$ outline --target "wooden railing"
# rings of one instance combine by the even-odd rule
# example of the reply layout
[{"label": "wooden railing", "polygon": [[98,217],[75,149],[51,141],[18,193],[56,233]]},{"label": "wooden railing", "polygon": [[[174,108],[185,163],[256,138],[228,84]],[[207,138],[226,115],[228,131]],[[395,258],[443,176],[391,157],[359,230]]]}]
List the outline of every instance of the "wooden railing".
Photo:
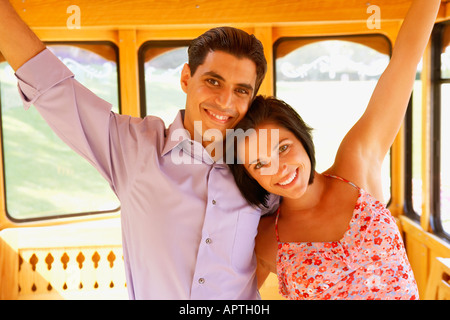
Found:
[{"label": "wooden railing", "polygon": [[122,250],[121,246],[106,246],[104,247],[68,248],[19,249],[18,256],[18,285],[17,289],[19,298],[25,298],[30,296],[34,299],[38,297],[46,298],[69,297],[74,297],[78,295],[82,298],[89,296],[94,298],[97,292],[105,295],[105,291],[124,291],[126,287]]},{"label": "wooden railing", "polygon": [[125,276],[124,265],[120,234],[120,226],[116,225],[103,227],[101,222],[87,224],[62,226],[49,228],[32,228],[8,229],[0,232],[0,299],[128,299]]}]

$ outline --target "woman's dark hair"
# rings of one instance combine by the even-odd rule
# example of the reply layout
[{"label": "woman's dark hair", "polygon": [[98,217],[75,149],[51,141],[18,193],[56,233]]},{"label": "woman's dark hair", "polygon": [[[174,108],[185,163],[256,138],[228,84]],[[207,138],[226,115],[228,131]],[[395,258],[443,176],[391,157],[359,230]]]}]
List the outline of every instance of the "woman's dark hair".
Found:
[{"label": "woman's dark hair", "polygon": [[[311,133],[312,129],[308,126],[293,108],[283,101],[272,97],[256,96],[246,115],[238,124],[235,128],[235,132],[239,129],[245,132],[250,129],[255,129],[262,124],[273,123],[278,125],[292,132],[302,144],[308,154],[311,164],[311,171],[309,180],[309,184],[313,183],[315,171],[315,151]],[[239,163],[235,143],[227,142],[227,146],[233,146],[234,163],[228,163],[237,185],[243,195],[251,205],[261,207],[267,207],[267,202],[269,194],[265,189],[261,187],[257,181],[251,177],[243,165]],[[227,149],[227,152],[232,151]]]},{"label": "woman's dark hair", "polygon": [[217,27],[209,30],[192,41],[189,46],[188,51],[188,63],[193,76],[199,65],[203,64],[208,53],[212,51],[222,51],[232,55],[238,58],[247,58],[254,62],[256,66],[256,72],[257,74],[254,95],[255,97],[263,80],[267,69],[267,63],[265,58],[262,43],[253,35],[248,35],[245,31],[231,27]]}]

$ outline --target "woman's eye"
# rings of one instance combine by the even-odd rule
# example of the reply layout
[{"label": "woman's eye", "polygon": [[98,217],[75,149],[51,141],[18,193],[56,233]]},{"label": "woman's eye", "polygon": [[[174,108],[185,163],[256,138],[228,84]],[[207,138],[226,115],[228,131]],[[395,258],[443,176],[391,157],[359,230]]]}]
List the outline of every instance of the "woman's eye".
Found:
[{"label": "woman's eye", "polygon": [[255,169],[260,169],[265,166],[266,163],[262,162],[257,162],[255,166]]},{"label": "woman's eye", "polygon": [[288,149],[288,145],[282,145],[284,146],[280,146],[279,149],[279,153],[281,153],[287,150]]}]

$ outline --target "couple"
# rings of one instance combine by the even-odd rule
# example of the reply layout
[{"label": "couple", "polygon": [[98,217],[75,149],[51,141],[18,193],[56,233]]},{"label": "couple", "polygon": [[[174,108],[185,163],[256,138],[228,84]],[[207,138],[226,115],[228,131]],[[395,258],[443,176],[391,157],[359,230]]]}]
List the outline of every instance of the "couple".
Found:
[{"label": "couple", "polygon": [[[0,50],[16,72],[23,101],[26,107],[34,105],[57,134],[70,146],[99,170],[120,199],[124,257],[129,294],[131,299],[257,299],[256,266],[258,283],[262,283],[270,270],[278,274],[282,295],[292,299],[353,299],[386,298],[417,299],[417,289],[395,224],[389,213],[375,198],[380,199],[380,165],[400,126],[408,102],[417,65],[429,38],[440,0],[415,0],[399,33],[391,62],[379,82],[365,114],[343,140],[333,166],[324,175],[314,172],[314,151],[309,130],[291,108],[277,99],[255,97],[266,71],[266,63],[260,41],[235,28],[216,28],[195,39],[189,49],[189,63],[183,67],[180,84],[186,95],[186,105],[168,129],[157,117],[136,118],[112,113],[110,104],[98,98],[74,79],[72,73],[54,57],[20,19],[6,0],[0,0]],[[203,122],[201,136],[209,129],[218,129],[225,135],[226,130],[237,127],[257,129],[255,135],[249,137],[250,144],[258,139],[258,129],[278,130],[277,154],[257,155],[256,159],[247,159],[245,143],[236,146],[241,164],[231,165],[233,176],[225,164],[216,163],[206,150],[210,142],[204,139],[200,148],[196,147],[194,124],[197,120]],[[170,159],[174,152],[187,159],[201,159],[199,164],[174,164]],[[175,142],[170,139],[172,133],[182,127],[187,133]],[[273,212],[262,219],[257,232],[260,215]]]}]

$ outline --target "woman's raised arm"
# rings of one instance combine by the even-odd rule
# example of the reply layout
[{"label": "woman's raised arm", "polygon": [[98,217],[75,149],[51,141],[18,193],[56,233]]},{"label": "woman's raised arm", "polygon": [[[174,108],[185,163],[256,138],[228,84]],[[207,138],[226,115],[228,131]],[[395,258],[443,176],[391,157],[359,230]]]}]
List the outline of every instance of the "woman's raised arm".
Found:
[{"label": "woman's raised arm", "polygon": [[354,172],[347,179],[353,179],[364,187],[372,184],[367,179],[367,173],[376,175],[378,181],[382,163],[398,132],[403,121],[411,94],[415,78],[416,70],[430,37],[440,5],[441,0],[414,0],[404,20],[395,43],[391,60],[378,82],[365,112],[361,118],[349,132],[344,139],[338,151],[334,168],[339,171]]}]

